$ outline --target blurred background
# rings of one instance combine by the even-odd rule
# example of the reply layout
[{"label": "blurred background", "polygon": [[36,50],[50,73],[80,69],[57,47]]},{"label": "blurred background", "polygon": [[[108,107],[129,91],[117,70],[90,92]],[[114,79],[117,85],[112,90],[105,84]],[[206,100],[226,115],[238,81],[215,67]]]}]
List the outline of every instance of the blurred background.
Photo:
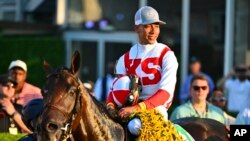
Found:
[{"label": "blurred background", "polygon": [[102,77],[105,73],[105,65],[109,62],[115,61],[133,45],[137,40],[137,36],[133,31],[134,15],[139,7],[147,5],[154,7],[159,13],[161,19],[168,24],[162,26],[159,41],[168,45],[175,53],[179,62],[178,77],[176,92],[178,94],[180,84],[183,80],[184,76],[188,73],[188,65],[189,59],[193,56],[199,57],[203,65],[202,70],[211,75],[215,82],[226,74],[237,64],[245,64],[250,65],[250,0],[137,0],[32,0],[0,0],[0,73],[6,73],[10,62],[15,59],[20,59],[26,62],[28,66],[28,81],[42,88],[45,79],[45,75],[42,66],[43,60],[47,60],[52,66],[57,67],[63,65],[69,66],[72,53],[76,50],[80,51],[82,59],[79,77],[83,80],[90,80],[95,82],[98,77]]}]

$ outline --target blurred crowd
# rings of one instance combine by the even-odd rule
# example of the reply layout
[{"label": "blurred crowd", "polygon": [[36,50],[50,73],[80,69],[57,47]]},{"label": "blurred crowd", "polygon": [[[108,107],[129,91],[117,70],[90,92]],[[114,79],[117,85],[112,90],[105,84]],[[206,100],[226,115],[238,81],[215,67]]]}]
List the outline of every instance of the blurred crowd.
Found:
[{"label": "blurred crowd", "polygon": [[[193,114],[188,113],[190,117],[190,115],[200,117],[204,117],[213,118],[223,123],[229,127],[234,124],[250,124],[249,120],[250,118],[249,110],[250,104],[250,72],[249,67],[243,64],[239,64],[234,67],[226,76],[222,76],[216,83],[210,75],[202,72],[202,63],[197,57],[192,57],[190,63],[189,68],[190,72],[181,86],[179,96],[179,100],[181,104],[192,103],[189,108],[192,112],[197,111]],[[178,113],[181,113],[178,107],[173,111],[171,118],[179,118]],[[201,110],[198,105],[193,103],[207,103],[202,105],[206,105],[206,112]],[[206,81],[205,83],[201,81],[193,81],[198,75],[205,77],[201,79]],[[221,109],[216,112],[219,114],[209,117],[209,112],[215,111],[219,108]],[[212,105],[217,106],[214,108],[208,108]],[[220,120],[220,116],[224,118],[224,120]],[[202,99],[203,95],[207,96]],[[197,86],[201,87],[199,90]],[[187,114],[182,116],[188,116]],[[207,113],[207,115],[203,113]]]},{"label": "blurred crowd", "polygon": [[[250,72],[248,67],[242,64],[235,66],[230,72],[230,73],[220,79],[215,83],[210,75],[202,71],[202,62],[196,57],[190,58],[189,73],[185,80],[182,84],[178,95],[174,95],[179,97],[179,105],[177,105],[169,116],[169,120],[173,120],[184,117],[190,117],[211,118],[225,124],[229,129],[230,125],[237,124],[250,125]],[[37,102],[43,98],[41,93],[41,89],[27,82],[26,81],[28,69],[26,63],[20,60],[15,60],[10,63],[8,70],[5,74],[0,75],[0,125],[0,132],[8,132],[12,134],[21,133],[31,134],[33,130],[32,119],[35,119],[34,114],[31,120],[31,115],[25,115],[27,107],[32,109],[32,107],[25,106],[32,100]],[[105,105],[107,97],[112,90],[115,77],[116,78],[114,69],[116,65],[111,61],[107,66],[105,76],[99,78],[94,82],[90,80],[83,81],[83,85],[90,94]],[[39,113],[33,107],[34,113]],[[37,106],[36,109],[40,109]]]},{"label": "blurred crowd", "polygon": [[[250,123],[250,72],[248,66],[241,64],[235,66],[230,72],[230,73],[220,79],[215,83],[212,77],[208,74],[202,71],[202,61],[195,57],[190,58],[189,73],[188,75],[180,87],[179,94],[174,95],[179,97],[179,102],[176,107],[173,108],[173,111],[166,116],[169,120],[173,121],[180,118],[189,117],[210,118],[218,121],[226,125],[230,130],[230,125],[236,124],[249,125]],[[26,63],[21,60],[13,60],[10,64],[6,72],[0,76],[0,132],[7,132],[12,134],[23,133],[28,135],[22,140],[24,141],[28,138],[33,138],[33,131],[35,128],[36,118],[42,108],[42,98],[41,89],[27,82],[28,69]],[[115,63],[111,62],[107,65],[106,71],[104,76],[99,78],[94,82],[90,80],[84,80],[83,85],[89,94],[105,105],[109,94],[114,90],[114,84],[117,77],[115,73]]]},{"label": "blurred crowd", "polygon": [[42,99],[43,97],[41,93],[41,89],[39,87],[35,86],[34,85],[27,82],[27,78],[28,70],[27,66],[25,62],[21,60],[13,60],[10,64],[5,74],[0,75],[0,126],[0,132],[8,132],[12,134],[23,133],[32,133],[32,128],[30,124],[29,118],[34,115],[28,115],[25,117],[23,117],[23,107],[28,104],[31,100],[36,99]]},{"label": "blurred crowd", "polygon": [[[224,124],[229,128],[232,124],[250,124],[250,68],[242,64],[236,65],[226,76],[222,76],[216,83],[210,75],[202,71],[202,62],[196,57],[190,58],[189,70],[189,74],[181,85],[179,91],[181,93],[174,95],[179,98],[179,102],[172,112],[169,116],[169,120],[173,120],[184,117],[189,117],[191,116],[205,118],[211,118],[219,121]],[[106,84],[104,81],[106,76],[101,78],[98,79],[96,85],[93,83],[93,88],[98,86],[97,90],[101,91],[104,85],[106,90],[107,88],[112,91],[112,80],[114,80],[114,74],[109,74],[113,72],[111,71],[106,75],[108,76],[112,76],[110,80],[106,80]],[[97,99],[105,103],[105,99],[100,97],[107,97],[107,93],[103,92],[102,94],[98,92]],[[95,95],[94,91],[92,95]],[[100,84],[105,83],[106,85]]]}]

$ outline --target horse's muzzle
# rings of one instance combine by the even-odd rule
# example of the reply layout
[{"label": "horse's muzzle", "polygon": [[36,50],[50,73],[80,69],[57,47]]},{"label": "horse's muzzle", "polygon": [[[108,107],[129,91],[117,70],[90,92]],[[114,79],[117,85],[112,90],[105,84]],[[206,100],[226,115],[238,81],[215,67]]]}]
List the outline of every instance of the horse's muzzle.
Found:
[{"label": "horse's muzzle", "polygon": [[43,141],[59,141],[63,132],[62,132],[61,128],[63,127],[62,124],[54,121],[48,120],[43,120],[37,128],[37,139]]}]

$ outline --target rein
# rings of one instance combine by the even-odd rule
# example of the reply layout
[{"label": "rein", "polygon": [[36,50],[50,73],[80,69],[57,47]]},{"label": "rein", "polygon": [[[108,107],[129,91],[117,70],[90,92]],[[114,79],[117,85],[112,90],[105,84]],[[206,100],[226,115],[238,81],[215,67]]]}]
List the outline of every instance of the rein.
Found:
[{"label": "rein", "polygon": [[[80,80],[70,73],[66,73],[71,77],[72,77],[75,82],[77,82],[77,90],[75,94],[76,94],[75,103],[72,111],[69,113],[62,110],[55,105],[50,103],[46,104],[45,108],[57,110],[63,114],[65,118],[66,117],[70,117],[68,120],[61,129],[63,131],[61,136],[60,140],[65,141],[68,139],[71,139],[69,140],[74,141],[74,139],[72,133],[72,126],[75,119],[77,115],[77,107],[78,101],[80,102],[81,95],[80,84]],[[57,71],[47,76],[47,79],[55,75],[58,75],[63,72],[67,72],[63,70],[57,70]],[[61,97],[60,101],[62,99]],[[81,103],[80,104],[81,106]]]}]

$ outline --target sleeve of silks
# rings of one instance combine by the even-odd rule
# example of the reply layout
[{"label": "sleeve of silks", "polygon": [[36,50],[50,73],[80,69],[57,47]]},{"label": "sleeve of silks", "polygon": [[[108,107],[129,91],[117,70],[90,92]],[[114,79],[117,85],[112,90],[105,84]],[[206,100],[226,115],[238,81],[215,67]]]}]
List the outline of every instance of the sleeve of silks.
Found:
[{"label": "sleeve of silks", "polygon": [[115,108],[116,106],[116,104],[114,100],[111,92],[110,91],[106,102],[106,108],[112,108],[110,107]]},{"label": "sleeve of silks", "polygon": [[[161,90],[161,89],[157,91],[153,96],[149,98],[144,101],[146,108],[147,109],[152,109],[158,106],[163,105],[168,109],[172,103],[172,98],[170,101],[169,100],[170,96],[170,94],[164,90]],[[139,103],[140,107],[143,107],[140,105]],[[168,102],[166,101],[169,101],[169,102]]]}]

